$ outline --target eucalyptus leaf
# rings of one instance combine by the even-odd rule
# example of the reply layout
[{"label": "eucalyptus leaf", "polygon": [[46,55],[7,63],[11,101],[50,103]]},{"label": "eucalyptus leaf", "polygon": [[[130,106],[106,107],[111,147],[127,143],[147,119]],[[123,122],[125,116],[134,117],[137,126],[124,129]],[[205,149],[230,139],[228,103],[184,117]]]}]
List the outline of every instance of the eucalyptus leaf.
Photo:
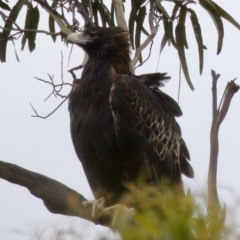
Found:
[{"label": "eucalyptus leaf", "polygon": [[212,0],[212,3],[215,7],[218,12],[221,16],[222,17],[224,18],[231,23],[237,28],[240,30],[240,24],[236,22],[236,20],[223,9],[218,5],[214,2]]},{"label": "eucalyptus leaf", "polygon": [[[94,22],[95,26],[99,26],[98,17],[99,0],[95,0],[94,2],[91,2],[92,12],[94,20]],[[106,25],[105,23],[105,26],[103,25],[105,28]],[[106,23],[106,21],[104,22]]]},{"label": "eucalyptus leaf", "polygon": [[141,30],[146,36],[150,36],[150,35],[144,27],[145,26],[142,26]]},{"label": "eucalyptus leaf", "polygon": [[105,4],[104,6],[104,4],[100,2],[99,5],[99,12],[101,16],[102,18],[103,16],[104,21],[106,21],[110,27],[113,27],[114,26],[114,22],[112,16],[115,16],[111,14],[106,6]]},{"label": "eucalyptus leaf", "polygon": [[110,13],[113,25],[114,26],[115,26],[114,19],[115,12],[114,7],[114,3],[112,0],[111,9],[111,13]]},{"label": "eucalyptus leaf", "polygon": [[[49,17],[48,21],[49,25],[49,30],[51,33],[55,33],[56,32],[55,29],[55,23],[54,19],[50,14]],[[54,0],[51,6],[54,10],[57,6],[58,1],[56,0]],[[54,42],[56,41],[56,36],[51,36]]]},{"label": "eucalyptus leaf", "polygon": [[184,7],[182,7],[180,11],[179,17],[179,21],[176,27],[176,41],[179,58],[182,66],[183,72],[185,76],[187,82],[189,86],[193,91],[194,89],[194,88],[189,75],[188,68],[186,60],[185,51],[184,49],[186,44],[186,39],[185,26],[186,12],[186,8]]},{"label": "eucalyptus leaf", "polygon": [[205,9],[206,9],[209,14],[213,20],[213,21],[215,24],[216,28],[218,32],[218,38],[217,53],[218,55],[221,51],[223,42],[224,34],[224,29],[222,21],[221,16],[217,10],[214,4],[211,0],[199,0],[200,5]]},{"label": "eucalyptus leaf", "polygon": [[165,46],[168,41],[168,38],[166,33],[164,33],[161,43],[160,48],[160,54],[162,52]]},{"label": "eucalyptus leaf", "polygon": [[167,31],[166,33],[168,37],[168,38],[174,47],[177,48],[176,42],[173,34],[173,22],[175,19],[178,12],[180,8],[180,4],[176,4],[173,9],[172,14],[170,20],[167,21],[168,26],[166,27]]},{"label": "eucalyptus leaf", "polygon": [[[39,21],[39,10],[37,5],[34,9],[31,3],[28,3],[28,9],[25,22],[25,30],[37,30]],[[25,44],[26,41],[24,40],[25,36],[28,41],[28,43],[29,51],[32,52],[35,48],[36,32],[32,31],[28,31],[30,32],[25,32],[22,40],[22,44]],[[24,49],[24,45],[22,45],[22,50]]]},{"label": "eucalyptus leaf", "polygon": [[170,19],[170,17],[165,9],[159,1],[156,1],[157,10],[161,13],[168,19]]},{"label": "eucalyptus leaf", "polygon": [[7,4],[3,2],[1,1],[3,0],[0,0],[0,8],[5,9],[3,10],[11,11],[11,9],[8,4]]},{"label": "eucalyptus leaf", "polygon": [[27,2],[27,0],[19,0],[16,4],[12,9],[9,15],[9,20],[8,18],[4,26],[4,29],[1,34],[1,39],[0,49],[0,60],[1,62],[5,62],[6,60],[6,51],[8,40],[7,38],[11,35],[10,34],[11,30],[8,30],[12,28],[12,21],[16,21],[17,18],[24,4],[25,5]]},{"label": "eucalyptus leaf", "polygon": [[[141,35],[142,25],[143,25],[146,14],[146,7],[144,6],[142,7],[141,7],[137,16],[136,19],[137,24],[136,28],[135,43],[137,49],[141,44]],[[142,63],[142,55],[140,54],[139,58],[139,62]]]},{"label": "eucalyptus leaf", "polygon": [[[25,20],[25,24],[24,29],[26,30],[30,29],[30,23],[31,19],[30,14],[31,16],[31,11],[33,8],[33,6],[31,2],[29,2],[27,6],[27,12]],[[28,38],[28,34],[30,33],[25,32],[23,35],[21,45],[22,43],[21,50],[23,51]]]},{"label": "eucalyptus leaf", "polygon": [[200,74],[202,74],[203,68],[203,49],[207,49],[206,48],[203,44],[202,34],[201,31],[201,27],[198,20],[196,13],[191,9],[188,8],[188,12],[190,12],[191,16],[192,17],[190,17],[194,32],[198,47],[199,57],[199,68]]},{"label": "eucalyptus leaf", "polygon": [[[32,9],[32,20],[30,26],[32,30],[37,30],[38,28],[39,21],[40,15],[39,11],[38,6],[37,6]],[[28,43],[30,52],[31,52],[35,49],[35,45],[36,35],[38,33],[34,32],[31,32],[29,35],[28,39]]]},{"label": "eucalyptus leaf", "polygon": [[101,19],[103,28],[104,27],[106,27],[107,21],[107,20],[103,7],[102,8],[101,4],[100,2],[98,9]]},{"label": "eucalyptus leaf", "polygon": [[133,49],[135,49],[134,44],[134,33],[135,23],[137,15],[137,13],[138,9],[133,8],[130,13],[129,20],[128,29],[129,27],[129,33],[130,43]]}]

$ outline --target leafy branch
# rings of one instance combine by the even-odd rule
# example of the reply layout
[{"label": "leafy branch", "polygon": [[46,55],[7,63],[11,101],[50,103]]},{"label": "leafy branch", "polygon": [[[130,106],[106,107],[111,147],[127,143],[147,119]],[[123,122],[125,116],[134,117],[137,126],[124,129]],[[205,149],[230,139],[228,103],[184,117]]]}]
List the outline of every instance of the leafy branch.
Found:
[{"label": "leafy branch", "polygon": [[[210,0],[203,0],[195,1],[191,0],[171,1],[173,6],[171,15],[165,8],[163,1],[153,0],[149,1],[145,0],[140,1],[136,0],[131,0],[131,11],[128,20],[128,27],[129,37],[132,48],[136,50],[131,67],[133,73],[135,67],[138,61],[141,66],[148,58],[144,62],[142,58],[142,52],[153,40],[156,36],[160,23],[163,23],[163,30],[164,32],[161,44],[160,53],[164,49],[166,43],[170,43],[176,48],[184,75],[190,88],[193,90],[194,87],[189,73],[185,50],[188,48],[186,33],[186,20],[189,16],[191,22],[198,48],[199,56],[199,73],[202,74],[204,63],[204,52],[207,48],[204,44],[201,27],[196,12],[191,8],[192,4],[199,4],[209,15],[212,19],[216,28],[218,34],[217,47],[217,55],[221,52],[223,43],[224,33],[223,19],[228,21],[240,31],[240,26],[235,19],[217,4]],[[127,29],[123,0],[113,0],[110,8],[107,7],[102,0],[90,1],[86,4],[85,0],[62,1],[56,0],[52,1],[51,5],[45,0],[33,0],[49,14],[49,31],[44,32],[37,29],[39,20],[40,13],[37,6],[33,7],[32,3],[25,0],[19,0],[12,9],[6,4],[0,5],[3,11],[10,11],[4,26],[0,26],[3,30],[0,37],[0,59],[2,62],[6,61],[6,49],[8,40],[17,41],[11,37],[23,32],[22,45],[22,49],[27,39],[29,44],[29,51],[35,50],[35,39],[37,33],[45,33],[51,36],[55,42],[56,36],[61,35],[62,41],[69,34],[74,31],[79,31],[84,26],[120,26]],[[17,30],[12,27],[16,22],[17,18],[22,9],[26,4],[28,8],[24,28],[16,28],[20,31],[16,34],[9,34]],[[146,17],[148,14],[148,24],[150,33],[145,29],[146,25]],[[55,23],[60,28],[60,32],[55,33]],[[79,15],[83,18],[85,24],[80,24]],[[73,22],[69,22],[69,16]],[[80,14],[76,17],[76,12]],[[117,24],[114,23],[116,18]],[[145,36],[143,41],[142,36]]]}]

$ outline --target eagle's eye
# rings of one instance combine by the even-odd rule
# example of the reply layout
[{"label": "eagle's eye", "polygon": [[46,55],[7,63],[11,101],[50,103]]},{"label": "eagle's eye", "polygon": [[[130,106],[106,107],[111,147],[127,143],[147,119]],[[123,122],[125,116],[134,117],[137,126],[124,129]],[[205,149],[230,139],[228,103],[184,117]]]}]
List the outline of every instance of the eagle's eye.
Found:
[{"label": "eagle's eye", "polygon": [[94,40],[98,38],[99,37],[95,34],[90,34],[91,39]]}]

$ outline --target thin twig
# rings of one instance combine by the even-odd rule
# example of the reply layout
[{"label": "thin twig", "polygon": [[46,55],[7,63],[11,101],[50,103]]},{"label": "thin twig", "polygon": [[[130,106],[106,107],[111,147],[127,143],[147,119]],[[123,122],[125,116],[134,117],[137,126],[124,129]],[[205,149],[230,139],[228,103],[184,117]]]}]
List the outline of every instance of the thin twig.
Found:
[{"label": "thin twig", "polygon": [[180,96],[181,84],[181,74],[182,66],[180,62],[179,71],[179,82],[178,95],[178,104],[180,100]]},{"label": "thin twig", "polygon": [[83,3],[81,3],[77,0],[74,0],[74,2],[77,8],[77,12],[82,16],[85,22],[85,26],[87,24],[93,27],[95,26],[88,14],[86,12],[83,6]]},{"label": "thin twig", "polygon": [[63,54],[61,50],[61,75],[62,85],[64,83],[63,78]]},{"label": "thin twig", "polygon": [[43,116],[39,115],[30,102],[31,109],[32,108],[36,115],[31,115],[32,117],[36,117],[44,119],[48,118],[50,116],[59,109],[62,104],[69,98],[67,96],[53,111],[48,114],[49,115]]},{"label": "thin twig", "polygon": [[58,91],[55,87],[54,89],[57,93],[58,95],[62,89],[64,81],[63,80],[63,54],[61,50],[61,79],[62,83],[60,88]]},{"label": "thin twig", "polygon": [[[222,103],[225,96],[227,89],[228,91],[229,84],[228,84],[225,89],[222,97],[218,108],[218,112],[219,112],[221,107],[222,107]],[[232,80],[233,82],[237,79],[236,78]]]},{"label": "thin twig", "polygon": [[[63,98],[67,98],[69,97],[61,94],[60,93],[61,89],[62,91],[63,86],[69,85],[67,86],[72,86],[72,84],[63,82],[63,80],[61,84],[55,84],[53,80],[54,76],[55,75],[51,76],[49,75],[51,74],[48,74],[50,81],[50,82],[46,80],[45,80],[35,77],[34,78],[42,82],[49,84],[53,87],[52,93],[50,93],[50,94],[45,100],[45,101],[48,100],[51,95],[54,95],[55,97],[58,96]],[[56,88],[60,87],[60,89],[59,90]]]},{"label": "thin twig", "polygon": [[[15,25],[16,28],[12,28],[8,29],[5,28],[0,26],[1,29],[8,31],[17,31],[19,32],[15,34],[18,34],[28,32],[44,33],[45,34],[53,36],[57,36],[61,34],[61,32],[53,33],[43,30],[27,29],[23,29],[14,21],[9,17],[7,16],[2,12],[1,11],[0,15],[6,19],[4,20],[9,20],[11,21],[13,25]],[[9,35],[8,39],[10,37]],[[4,40],[2,39],[0,39],[0,40]]]},{"label": "thin twig", "polygon": [[136,49],[135,55],[133,59],[133,62],[134,66],[135,66],[138,60],[140,55],[144,48],[145,49],[148,45],[148,44],[152,42],[155,37],[157,33],[157,25],[156,28],[153,26],[153,18],[154,20],[153,10],[150,10],[149,17],[149,23],[151,31],[151,34],[149,36],[137,50]]},{"label": "thin twig", "polygon": [[152,47],[153,45],[153,41],[152,41],[149,48],[149,53],[147,58],[141,63],[137,66],[136,67],[135,69],[139,67],[140,66],[141,66],[150,58],[151,54]]},{"label": "thin twig", "polygon": [[[48,84],[52,86],[53,88],[52,92],[51,92],[45,100],[46,102],[53,94],[56,98],[58,96],[65,99],[55,108],[55,109],[46,116],[40,116],[34,108],[30,102],[30,104],[36,115],[32,115],[32,117],[37,117],[45,119],[52,115],[69,97],[68,95],[63,95],[60,93],[63,88],[63,86],[68,85],[68,86],[72,86],[73,85],[69,83],[65,83],[62,75],[62,83],[58,84],[55,84],[53,78],[54,80],[54,75],[52,76],[49,74],[48,74],[50,81],[49,81],[35,77],[35,79],[39,80],[40,81]],[[61,89],[56,89],[59,87]]]},{"label": "thin twig", "polygon": [[[72,86],[72,84],[70,83],[63,83],[59,84],[54,84],[54,87],[60,87],[64,85]],[[34,78],[45,83],[49,84],[53,86],[53,84],[48,81],[35,77]]]},{"label": "thin twig", "polygon": [[20,29],[19,25],[13,20],[11,20],[13,19],[8,16],[3,13],[5,12],[0,11],[0,15],[1,15],[4,20],[5,18],[5,22],[6,20],[10,20],[14,26],[15,25],[18,29]]},{"label": "thin twig", "polygon": [[[19,32],[14,34],[17,34],[29,32],[43,33],[49,35],[53,36],[57,36],[61,34],[61,32],[53,33],[43,30],[28,29],[24,29],[18,28],[17,29],[15,28],[7,29],[3,27],[0,26],[1,29],[9,31],[17,31]],[[2,39],[0,39],[0,40],[4,40]]]},{"label": "thin twig", "polygon": [[83,68],[83,65],[82,64],[69,70],[67,71],[70,72],[74,80],[78,79],[77,78],[74,72],[75,71]]},{"label": "thin twig", "polygon": [[218,111],[217,110],[217,81],[220,76],[220,74],[216,74],[214,70],[211,70],[212,80],[212,112],[214,117],[216,115]]},{"label": "thin twig", "polygon": [[11,40],[13,39],[17,39],[20,37],[14,38],[14,36],[20,34],[19,36],[21,36],[21,34],[20,32],[16,32],[18,33],[15,33],[7,37],[3,38],[0,39],[0,41],[6,40],[7,39]]},{"label": "thin twig", "polygon": [[219,111],[217,122],[220,125],[224,119],[228,111],[232,98],[237,91],[238,93],[239,87],[240,89],[239,85],[236,85],[235,81],[236,79],[229,81],[226,87],[223,95],[223,99],[220,103],[218,113]]},{"label": "thin twig", "polygon": [[68,66],[69,66],[71,54],[72,54],[73,46],[75,45],[72,45],[71,48],[68,59]]}]

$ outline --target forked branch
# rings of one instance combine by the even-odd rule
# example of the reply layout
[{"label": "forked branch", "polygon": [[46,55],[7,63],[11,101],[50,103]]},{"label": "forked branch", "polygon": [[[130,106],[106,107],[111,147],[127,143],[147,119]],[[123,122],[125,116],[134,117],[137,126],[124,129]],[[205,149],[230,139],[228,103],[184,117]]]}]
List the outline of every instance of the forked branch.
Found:
[{"label": "forked branch", "polygon": [[44,116],[39,115],[35,108],[33,107],[31,103],[30,104],[31,108],[32,108],[36,115],[32,115],[30,116],[35,117],[45,119],[49,117],[57,111],[61,106],[68,98],[65,98],[55,109],[51,111],[48,115]]},{"label": "forked branch", "polygon": [[212,69],[212,83],[213,113],[212,123],[210,137],[210,141],[211,145],[210,152],[209,171],[208,176],[208,211],[215,211],[219,210],[220,205],[219,204],[219,200],[217,190],[217,172],[218,160],[219,144],[218,135],[220,126],[225,117],[227,113],[232,99],[235,93],[239,90],[239,86],[235,84],[235,80],[230,81],[227,85],[224,92],[221,103],[217,109],[217,81],[220,75],[215,73]]}]

